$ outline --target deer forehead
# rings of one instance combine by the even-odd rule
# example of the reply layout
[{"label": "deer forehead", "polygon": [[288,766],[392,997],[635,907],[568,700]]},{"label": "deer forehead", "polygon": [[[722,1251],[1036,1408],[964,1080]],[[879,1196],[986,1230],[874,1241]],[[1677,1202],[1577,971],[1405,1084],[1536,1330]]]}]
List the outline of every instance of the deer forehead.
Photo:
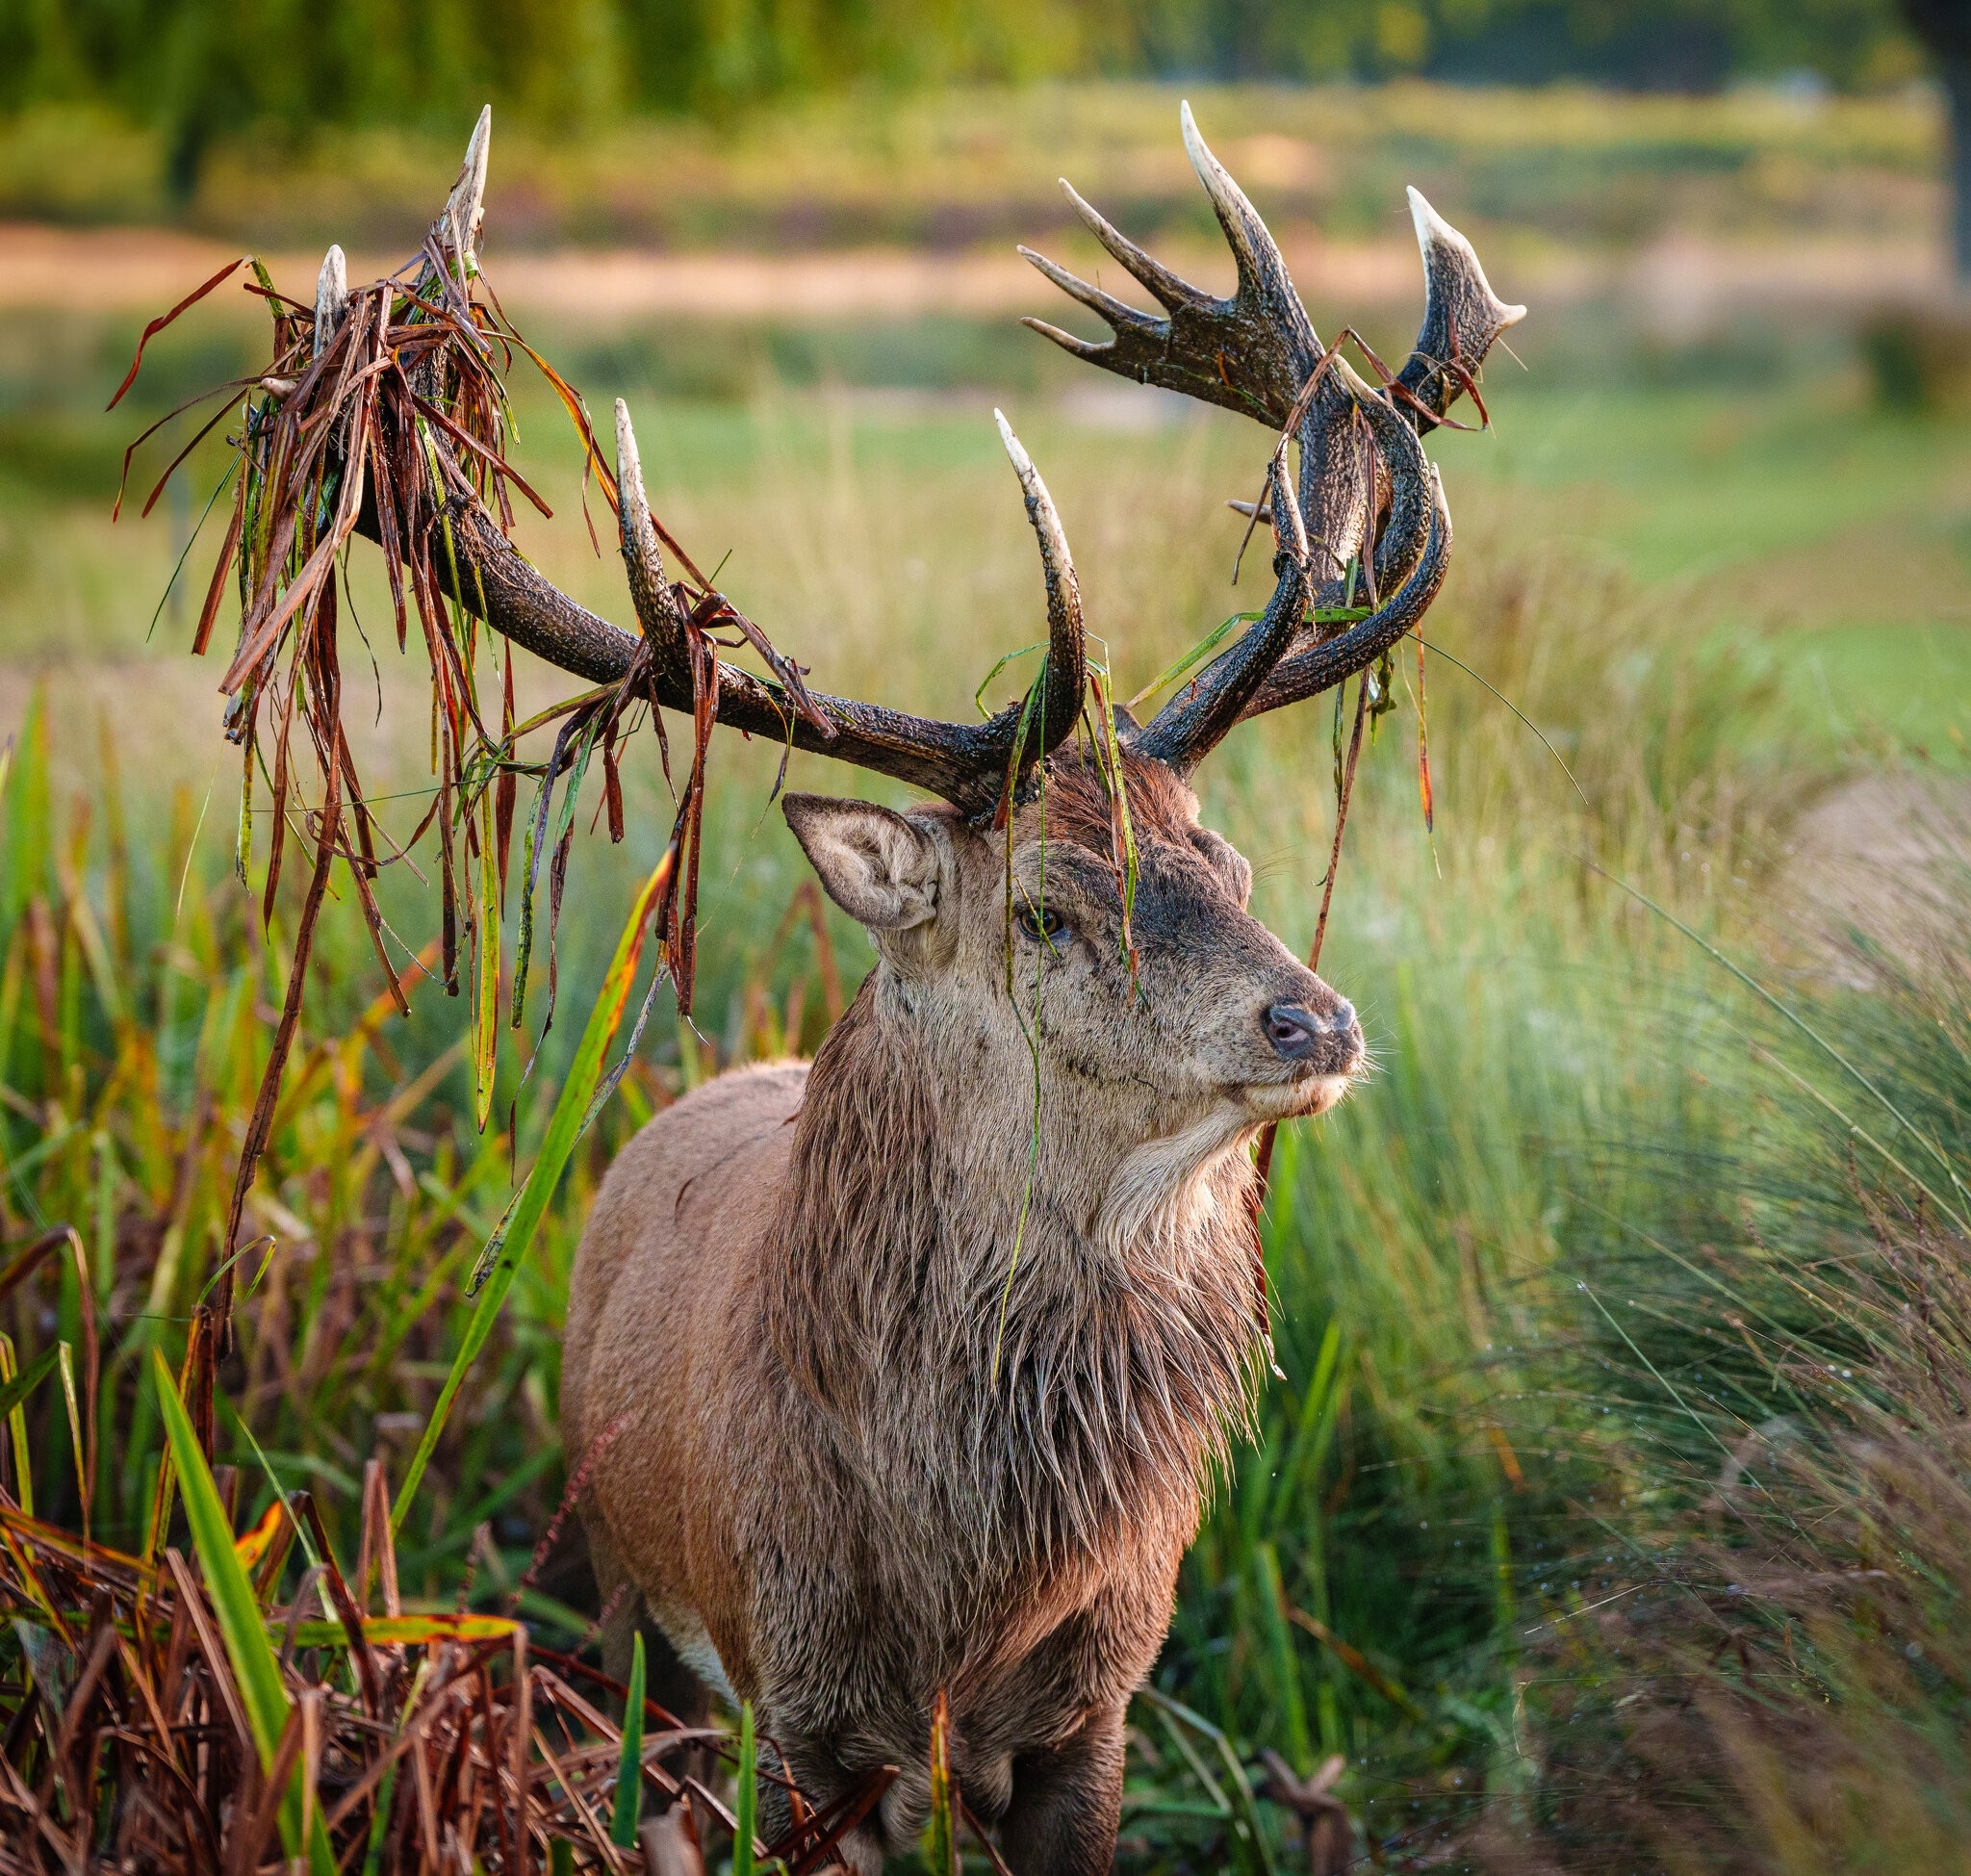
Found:
[{"label": "deer forehead", "polygon": [[1003,904],[1009,885],[1015,904],[1046,902],[1054,911],[1120,920],[1127,887],[1135,925],[1179,917],[1190,908],[1201,915],[1228,912],[1242,915],[1249,868],[1230,844],[1195,829],[1189,837],[1143,835],[1135,839],[1133,857],[1120,857],[1105,833],[1098,845],[1084,834],[1049,832],[1017,840],[1009,854],[1002,836],[982,835],[969,855],[966,869],[979,902],[987,908]]}]

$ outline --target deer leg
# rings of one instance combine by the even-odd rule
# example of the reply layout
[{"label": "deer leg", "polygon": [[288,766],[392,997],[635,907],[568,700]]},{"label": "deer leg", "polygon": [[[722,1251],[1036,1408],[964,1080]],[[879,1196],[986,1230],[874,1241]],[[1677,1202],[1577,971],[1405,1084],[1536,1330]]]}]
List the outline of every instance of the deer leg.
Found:
[{"label": "deer leg", "polygon": [[1106,1876],[1113,1862],[1124,1773],[1124,1702],[1093,1713],[1075,1735],[1058,1746],[1020,1755],[1014,1761],[1011,1797],[998,1832],[1002,1855],[1015,1876]]},{"label": "deer leg", "polygon": [[628,1683],[636,1636],[642,1636],[645,1652],[646,1696],[688,1727],[706,1724],[711,1710],[710,1695],[700,1678],[688,1667],[650,1611],[643,1595],[605,1543],[591,1535],[591,1557],[601,1601],[606,1611],[600,1636],[603,1672],[619,1683]]},{"label": "deer leg", "polygon": [[[824,1812],[860,1783],[827,1743],[812,1738],[792,1737],[760,1744],[759,1757],[762,1771],[784,1771],[813,1812]],[[846,1835],[831,1854],[830,1867],[839,1866],[857,1876],[880,1876],[885,1859],[878,1813]],[[759,1837],[771,1844],[791,1829],[792,1813],[786,1792],[778,1782],[762,1777],[759,1782]]]}]

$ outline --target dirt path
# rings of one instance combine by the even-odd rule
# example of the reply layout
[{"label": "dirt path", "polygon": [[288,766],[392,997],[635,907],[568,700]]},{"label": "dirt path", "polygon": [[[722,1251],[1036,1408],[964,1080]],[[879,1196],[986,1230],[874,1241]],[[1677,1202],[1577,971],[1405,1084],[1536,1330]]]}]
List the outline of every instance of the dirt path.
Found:
[{"label": "dirt path", "polygon": [[1961,976],[1968,964],[1967,887],[1971,887],[1971,784],[1958,778],[1881,775],[1856,778],[1830,791],[1804,813],[1790,832],[1775,897],[1815,966],[1840,981],[1866,988],[1878,974],[1867,948],[1876,946],[1895,967],[1922,973],[1940,968]]},{"label": "dirt path", "polygon": [[[519,317],[607,325],[665,315],[755,320],[1005,314],[1046,309],[1051,294],[1011,249],[948,253],[889,247],[764,253],[596,250],[499,253],[496,247],[489,263],[501,298]],[[1942,284],[1940,259],[1923,243],[1728,244],[1680,238],[1623,255],[1562,254],[1497,267],[1499,277],[1517,296],[1550,306],[1603,294],[1637,305],[1647,323],[1670,333],[1697,330],[1732,310],[1779,306],[1840,308],[1935,291]],[[28,223],[0,223],[0,308],[80,306],[102,312],[159,313],[232,257],[226,246],[208,239],[156,228],[74,230]],[[1323,303],[1384,305],[1411,300],[1419,291],[1415,249],[1405,238],[1371,244],[1331,244],[1304,229],[1286,231],[1282,245],[1307,296]],[[320,256],[269,256],[273,276],[297,294],[311,288]],[[1223,254],[1174,255],[1210,283],[1225,271]],[[374,278],[393,262],[359,255],[350,264],[351,279]]]}]

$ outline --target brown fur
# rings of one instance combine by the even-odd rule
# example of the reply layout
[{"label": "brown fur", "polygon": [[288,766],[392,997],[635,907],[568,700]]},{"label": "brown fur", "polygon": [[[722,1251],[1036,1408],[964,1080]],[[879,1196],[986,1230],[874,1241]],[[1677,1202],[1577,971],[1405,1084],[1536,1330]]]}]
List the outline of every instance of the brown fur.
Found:
[{"label": "brown fur", "polygon": [[[876,1763],[905,1768],[880,1814],[848,1848],[864,1872],[915,1834],[925,1813],[927,1714],[938,1687],[950,1691],[960,1786],[1018,1872],[1106,1870],[1120,1799],[1122,1712],[1166,1631],[1176,1572],[1213,1471],[1244,1409],[1260,1336],[1247,1221],[1251,1138],[1265,1120],[1331,1104],[1360,1059],[1360,1036],[1340,1001],[1243,911],[1250,869],[1196,818],[1190,790],[1157,763],[1132,761],[1127,779],[1143,870],[1134,917],[1139,978],[1123,962],[1107,795],[1091,766],[1057,758],[1042,796],[1016,816],[1011,853],[1016,898],[1060,912],[1071,930],[1051,948],[1014,928],[1012,991],[1007,985],[1007,843],[935,809],[909,815],[795,797],[787,811],[832,894],[871,924],[882,960],[814,1060],[723,1075],[658,1117],[621,1155],[596,1203],[571,1285],[562,1405],[570,1452],[624,1416],[583,1513],[605,1589],[627,1580],[686,1660],[753,1701],[806,1793],[823,1804]],[[1335,1018],[1334,1055],[1317,1063],[1284,1061],[1267,1042],[1263,1012],[1285,1002]]]}]

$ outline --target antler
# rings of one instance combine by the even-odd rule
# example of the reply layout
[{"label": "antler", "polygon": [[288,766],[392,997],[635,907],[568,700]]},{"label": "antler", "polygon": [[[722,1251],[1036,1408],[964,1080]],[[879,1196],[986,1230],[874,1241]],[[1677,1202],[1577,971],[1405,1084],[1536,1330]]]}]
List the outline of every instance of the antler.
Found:
[{"label": "antler", "polygon": [[[1165,310],[1148,316],[1024,248],[1037,268],[1111,325],[1112,339],[1091,344],[1037,320],[1025,321],[1068,350],[1109,370],[1249,414],[1284,434],[1267,475],[1267,513],[1275,537],[1276,590],[1259,621],[1146,727],[1127,732],[1139,750],[1188,771],[1240,720],[1328,688],[1380,656],[1421,618],[1444,580],[1452,536],[1441,486],[1419,441],[1468,390],[1497,335],[1524,313],[1495,296],[1469,244],[1413,190],[1410,197],[1426,272],[1425,315],[1415,352],[1388,390],[1371,389],[1317,337],[1266,224],[1199,136],[1187,104],[1181,115],[1186,146],[1234,254],[1239,283],[1228,298],[1208,296],[1139,248],[1062,183],[1085,223]],[[1024,788],[1036,765],[1072,732],[1082,707],[1087,663],[1079,595],[1064,537],[1045,485],[1002,416],[999,421],[1039,545],[1051,623],[1047,657],[1029,696],[980,724],[950,723],[810,690],[745,620],[776,675],[762,678],[704,654],[701,624],[739,619],[720,594],[676,586],[667,576],[627,410],[618,404],[617,496],[622,545],[640,633],[625,631],[561,593],[514,549],[437,427],[420,441],[437,472],[415,497],[364,482],[355,527],[407,560],[422,558],[435,582],[469,613],[562,670],[598,684],[621,683],[636,667],[657,704],[691,712],[708,664],[715,719],[748,732],[889,775],[981,816]],[[490,138],[490,114],[480,116],[459,178],[426,243],[419,295],[458,308],[476,263]],[[317,295],[316,357],[351,304],[339,250],[330,250]],[[1350,599],[1359,584],[1374,609],[1337,635],[1323,639],[1308,611]],[[1288,475],[1287,439],[1298,445],[1297,475]],[[442,524],[446,552],[428,552]]]},{"label": "antler", "polygon": [[[428,443],[449,493],[441,508],[427,497],[407,515],[367,487],[356,527],[407,560],[442,521],[448,525],[447,552],[431,554],[433,577],[450,599],[510,640],[569,674],[598,684],[621,683],[644,641],[651,645],[651,689],[664,707],[690,713],[695,704],[685,608],[666,577],[627,411],[618,404],[618,500],[623,548],[641,635],[619,629],[561,592],[522,556],[469,483],[448,440],[434,431]],[[1044,707],[1030,717],[1018,702],[980,724],[953,724],[805,688],[790,666],[784,682],[715,661],[715,719],[751,734],[857,764],[943,798],[974,816],[990,812],[1010,784],[1018,793],[1039,761],[1070,733],[1080,714],[1086,666],[1079,601],[1064,540],[1046,490],[1014,439],[1006,432],[1040,544],[1049,591],[1050,645],[1042,678]],[[462,173],[430,235],[424,282],[434,294],[475,270],[490,133],[489,112],[476,124]],[[318,305],[332,323],[344,302],[338,249],[325,264]]]},{"label": "antler", "polygon": [[[1452,534],[1440,482],[1419,441],[1470,390],[1491,344],[1525,312],[1496,298],[1469,244],[1413,189],[1409,193],[1426,274],[1426,308],[1416,349],[1389,392],[1372,390],[1316,334],[1269,232],[1240,188],[1205,144],[1185,103],[1180,117],[1187,150],[1233,251],[1238,286],[1225,299],[1205,294],[1137,246],[1062,181],[1064,193],[1091,233],[1163,306],[1165,317],[1148,316],[1025,247],[1020,250],[1046,277],[1111,325],[1111,340],[1091,343],[1034,318],[1024,322],[1076,356],[1108,370],[1250,415],[1283,434],[1268,475],[1266,512],[1276,535],[1276,592],[1248,632],[1132,739],[1139,750],[1188,771],[1240,720],[1328,689],[1375,660],[1417,624],[1444,582]],[[1347,602],[1359,585],[1374,609],[1335,637],[1322,641],[1306,609]],[[1289,436],[1299,448],[1298,475],[1290,483],[1285,458]]]}]

